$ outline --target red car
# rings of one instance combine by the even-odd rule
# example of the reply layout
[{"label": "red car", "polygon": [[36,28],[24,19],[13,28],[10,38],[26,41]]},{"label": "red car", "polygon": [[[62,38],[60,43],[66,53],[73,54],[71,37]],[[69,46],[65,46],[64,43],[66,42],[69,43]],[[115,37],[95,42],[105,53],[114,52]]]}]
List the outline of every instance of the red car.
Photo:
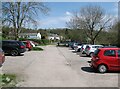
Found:
[{"label": "red car", "polygon": [[28,51],[30,51],[32,49],[32,45],[31,45],[30,41],[22,41],[25,45]]},{"label": "red car", "polygon": [[98,70],[99,71],[97,72],[104,73],[108,71],[120,71],[120,48],[98,48],[94,53],[94,55],[92,57],[90,66],[93,68]]},{"label": "red car", "polygon": [[5,59],[5,56],[3,51],[0,47],[0,66],[4,63]]}]

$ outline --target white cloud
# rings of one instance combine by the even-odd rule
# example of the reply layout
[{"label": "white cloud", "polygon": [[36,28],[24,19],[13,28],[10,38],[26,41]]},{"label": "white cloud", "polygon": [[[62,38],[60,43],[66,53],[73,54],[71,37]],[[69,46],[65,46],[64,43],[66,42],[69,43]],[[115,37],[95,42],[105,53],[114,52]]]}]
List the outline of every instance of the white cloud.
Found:
[{"label": "white cloud", "polygon": [[67,23],[70,19],[72,14],[71,13],[67,11],[68,12],[64,12],[66,13],[62,16],[54,17],[50,17],[43,19],[39,21],[38,20],[38,25],[39,23],[40,27],[53,28],[57,27],[57,26],[62,28],[63,27],[67,26],[66,25],[66,21]]},{"label": "white cloud", "polygon": [[66,15],[71,16],[73,14],[70,12],[66,11]]}]

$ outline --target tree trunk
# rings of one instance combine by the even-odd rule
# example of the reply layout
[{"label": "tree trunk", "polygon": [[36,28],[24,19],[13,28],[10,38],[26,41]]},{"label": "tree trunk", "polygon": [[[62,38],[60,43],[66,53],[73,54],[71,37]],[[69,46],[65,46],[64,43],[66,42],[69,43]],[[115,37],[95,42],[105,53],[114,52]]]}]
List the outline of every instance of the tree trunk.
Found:
[{"label": "tree trunk", "polygon": [[95,43],[95,39],[91,39],[91,40],[90,44],[94,45]]}]

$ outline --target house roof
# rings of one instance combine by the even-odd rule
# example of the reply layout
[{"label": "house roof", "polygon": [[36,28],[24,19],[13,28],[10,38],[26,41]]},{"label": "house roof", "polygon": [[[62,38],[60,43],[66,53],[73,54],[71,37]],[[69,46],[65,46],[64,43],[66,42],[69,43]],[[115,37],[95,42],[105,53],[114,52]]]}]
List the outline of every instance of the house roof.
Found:
[{"label": "house roof", "polygon": [[19,36],[26,36],[24,35],[34,36],[38,34],[39,33],[20,33]]}]

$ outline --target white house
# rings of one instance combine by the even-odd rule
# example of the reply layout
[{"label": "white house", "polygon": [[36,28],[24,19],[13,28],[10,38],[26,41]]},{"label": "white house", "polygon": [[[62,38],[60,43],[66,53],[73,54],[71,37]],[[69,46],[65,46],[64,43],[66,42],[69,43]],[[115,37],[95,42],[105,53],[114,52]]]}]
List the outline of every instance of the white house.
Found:
[{"label": "white house", "polygon": [[19,38],[23,38],[34,39],[41,39],[41,34],[39,33],[20,33],[19,36]]},{"label": "white house", "polygon": [[48,37],[49,40],[60,40],[60,37],[56,34],[49,34]]}]

